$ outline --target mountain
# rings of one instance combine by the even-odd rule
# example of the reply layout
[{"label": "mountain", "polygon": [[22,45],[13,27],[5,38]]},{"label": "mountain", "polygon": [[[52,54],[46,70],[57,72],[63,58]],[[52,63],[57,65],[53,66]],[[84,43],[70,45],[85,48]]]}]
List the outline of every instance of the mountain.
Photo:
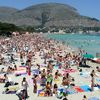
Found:
[{"label": "mountain", "polygon": [[78,26],[91,27],[100,27],[100,21],[94,18],[92,18],[80,15],[77,10],[77,9],[66,4],[52,3],[43,3],[45,4],[40,4],[31,6],[21,10],[19,10],[12,8],[4,7],[0,7],[0,21],[3,22],[11,23],[15,24],[19,26],[39,26],[39,25],[48,27],[52,26],[63,27]]},{"label": "mountain", "polygon": [[5,22],[10,20],[12,16],[12,14],[18,11],[18,9],[7,7],[0,7],[0,21],[1,21]]}]

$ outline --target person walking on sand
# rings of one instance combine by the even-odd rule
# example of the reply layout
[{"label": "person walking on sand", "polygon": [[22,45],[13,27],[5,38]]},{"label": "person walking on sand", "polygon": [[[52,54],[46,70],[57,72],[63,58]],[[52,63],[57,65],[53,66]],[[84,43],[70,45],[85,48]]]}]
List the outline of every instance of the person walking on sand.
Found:
[{"label": "person walking on sand", "polygon": [[97,76],[94,70],[93,69],[90,75],[91,77],[91,91],[95,90],[94,89],[95,83],[95,75],[97,78]]},{"label": "person walking on sand", "polygon": [[24,77],[22,81],[22,85],[21,83],[23,90],[23,98],[25,99],[29,97],[27,92],[28,84],[25,77]]},{"label": "person walking on sand", "polygon": [[36,79],[37,75],[35,75],[33,79],[33,86],[34,84],[33,88],[34,86],[33,93],[37,93],[37,80]]},{"label": "person walking on sand", "polygon": [[95,75],[91,74],[91,91],[95,90],[94,89],[94,76]]}]

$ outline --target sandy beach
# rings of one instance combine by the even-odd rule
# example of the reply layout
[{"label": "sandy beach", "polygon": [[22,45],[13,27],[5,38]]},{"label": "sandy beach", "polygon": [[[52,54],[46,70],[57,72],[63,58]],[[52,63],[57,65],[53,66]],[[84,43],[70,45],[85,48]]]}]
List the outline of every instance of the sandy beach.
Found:
[{"label": "sandy beach", "polygon": [[[59,67],[55,68],[54,66],[50,66],[53,67],[53,68],[51,73],[53,77],[52,88],[54,84],[57,83],[58,87],[58,89],[62,87],[62,80],[63,76],[62,71],[63,73],[63,70],[72,69],[76,70],[73,72],[69,72],[69,75],[76,81],[72,82],[71,80],[70,85],[71,83],[71,82],[75,84],[75,86],[80,86],[87,85],[91,87],[91,79],[90,72],[91,74],[92,70],[95,70],[96,75],[97,75],[95,78],[95,83],[98,84],[96,83],[100,84],[100,81],[98,81],[96,80],[100,78],[100,72],[97,72],[96,67],[99,66],[100,66],[100,64],[94,63],[90,61],[87,61],[87,65],[92,66],[89,68],[79,67],[77,63],[78,60],[73,58],[73,55],[75,54],[73,54],[71,49],[67,47],[62,44],[52,40],[45,40],[44,37],[42,41],[41,39],[43,38],[41,36],[35,35],[31,38],[30,34],[23,36],[28,38],[24,39],[23,37],[19,36],[17,38],[15,37],[6,41],[1,39],[0,42],[2,45],[2,41],[4,42],[4,44],[1,46],[3,49],[0,51],[1,55],[1,59],[3,54],[4,57],[8,52],[9,51],[7,48],[11,48],[5,44],[6,43],[11,44],[12,44],[16,47],[19,47],[18,46],[23,49],[26,43],[27,47],[28,45],[28,52],[32,52],[32,55],[35,55],[31,57],[31,71],[38,68],[37,64],[41,65],[40,66],[40,70],[41,72],[44,68],[47,72],[47,67],[48,65],[50,67],[47,60],[52,59],[54,60],[55,57],[55,59],[54,64],[55,62],[57,66],[57,61],[61,63],[62,65],[62,67],[60,69]],[[26,99],[29,100],[51,100],[49,99],[55,100],[59,100],[56,96],[56,94],[53,94],[53,96],[47,96],[43,97],[39,96],[38,95],[37,93],[33,93],[33,83],[32,78],[34,77],[32,71],[30,76],[27,72],[26,74],[19,76],[15,76],[15,72],[11,73],[6,75],[9,77],[10,77],[13,82],[15,82],[19,83],[18,86],[19,90],[20,89],[22,88],[21,83],[23,79],[25,76],[28,83],[28,92],[29,98]],[[96,88],[93,89],[95,90],[91,92],[91,91],[78,92],[73,94],[68,94],[67,99],[70,100],[81,100],[83,99],[83,95],[86,95],[87,98],[93,97],[97,97],[100,98],[100,89]],[[23,61],[20,60],[20,55],[18,52],[24,51],[24,50],[19,49],[16,53],[16,51],[12,51],[16,54],[14,54],[14,59],[18,59],[15,61],[10,63],[11,68],[12,67],[15,65],[18,67],[16,68],[21,68],[18,66],[22,66],[21,62],[26,63],[28,54],[26,53],[27,51],[25,51],[25,53],[27,55],[23,57]],[[0,100],[18,100],[18,96],[15,94],[3,94],[3,91],[5,91],[4,85],[6,84],[4,83],[0,83]],[[69,58],[71,62],[72,58],[76,61],[74,64],[70,65],[68,65],[68,68],[64,68],[66,60],[68,60],[67,58],[65,59],[64,58],[69,52],[71,55]],[[58,69],[59,71],[59,72],[62,76],[59,76],[59,80],[57,82],[54,80],[55,74]],[[0,70],[2,67],[3,66],[7,66],[3,69],[6,71],[9,65],[8,63],[3,63],[0,66]],[[50,57],[47,57],[46,62],[47,66],[42,66],[44,64],[45,60],[43,57],[45,55],[41,53],[49,54],[47,55]],[[40,83],[38,84],[37,82],[37,90],[39,90],[43,87],[40,86]],[[82,77],[81,72],[86,72],[85,75],[83,75]],[[16,42],[17,43],[13,44],[13,42],[15,38]],[[0,76],[3,76],[5,74],[0,74]],[[15,45],[18,44],[19,42],[19,45],[17,46]],[[6,48],[2,47],[5,45]],[[39,48],[41,50],[36,50]],[[6,62],[5,57],[4,58],[4,62],[5,60]],[[80,57],[79,55],[76,57]],[[62,98],[61,100],[64,98],[62,96]],[[79,70],[81,69],[82,71]],[[53,51],[53,55],[52,53]],[[65,62],[63,61],[65,60]],[[33,38],[35,39],[32,39]],[[54,52],[55,51],[57,52]],[[61,56],[58,56],[59,55]]]}]

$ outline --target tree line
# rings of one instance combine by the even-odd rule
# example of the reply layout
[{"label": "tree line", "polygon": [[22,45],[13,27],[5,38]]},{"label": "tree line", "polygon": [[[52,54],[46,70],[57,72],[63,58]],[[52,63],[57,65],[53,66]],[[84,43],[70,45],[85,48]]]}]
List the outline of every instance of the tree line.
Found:
[{"label": "tree line", "polygon": [[17,26],[13,24],[8,23],[4,23],[0,22],[0,35],[4,35],[5,36],[11,33],[11,32],[15,32],[16,31],[22,33],[27,31],[30,32],[40,32],[47,33],[48,31],[53,32],[59,32],[60,29],[64,30],[66,33],[72,33],[72,32],[76,33],[80,31],[85,32],[91,31],[98,32],[100,31],[100,27],[89,27],[75,26],[68,27],[58,26],[60,27],[53,26],[47,27],[43,25],[44,26],[39,25],[41,26]]}]

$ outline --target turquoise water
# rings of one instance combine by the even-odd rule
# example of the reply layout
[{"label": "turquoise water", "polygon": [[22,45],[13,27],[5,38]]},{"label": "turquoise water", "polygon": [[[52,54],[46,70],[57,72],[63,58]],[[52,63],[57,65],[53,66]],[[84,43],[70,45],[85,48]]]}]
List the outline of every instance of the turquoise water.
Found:
[{"label": "turquoise water", "polygon": [[95,57],[96,53],[100,53],[100,36],[98,35],[93,35],[79,34],[48,34],[48,37],[62,42],[65,42],[66,45],[69,45],[75,48],[79,48],[86,51],[86,52],[94,55]]}]

